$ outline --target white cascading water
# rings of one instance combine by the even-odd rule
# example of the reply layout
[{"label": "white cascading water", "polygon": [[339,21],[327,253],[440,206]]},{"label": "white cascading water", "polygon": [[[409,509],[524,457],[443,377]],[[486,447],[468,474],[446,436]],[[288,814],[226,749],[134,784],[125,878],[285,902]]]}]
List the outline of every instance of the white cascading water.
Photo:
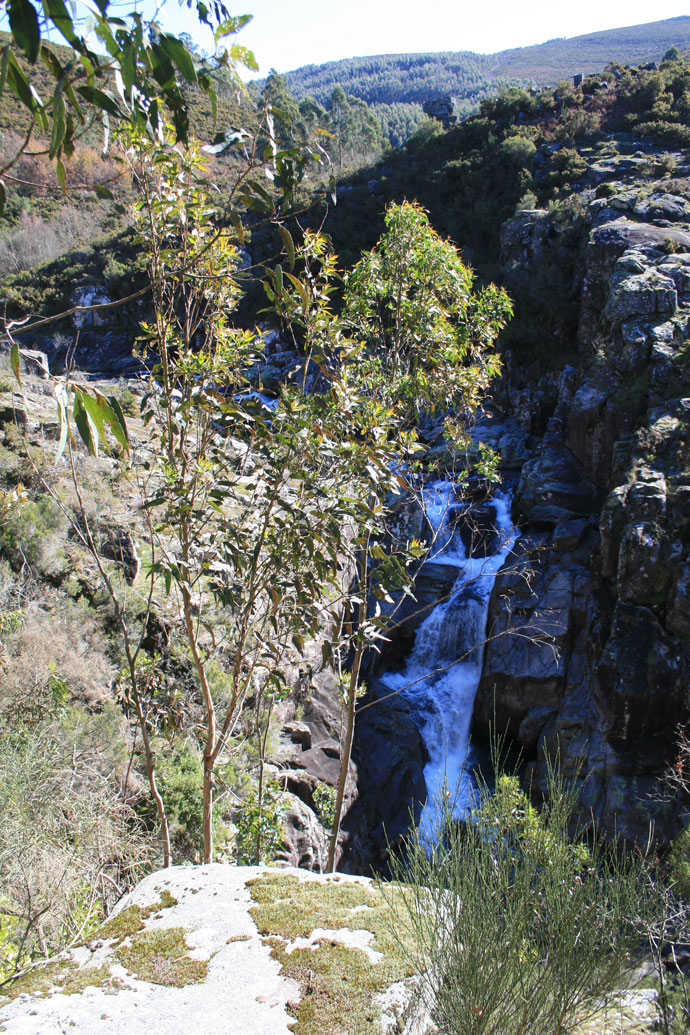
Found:
[{"label": "white cascading water", "polygon": [[[490,503],[496,515],[489,546],[477,551],[467,550],[450,517],[458,509],[454,505],[454,485],[447,481],[438,481],[424,490],[424,512],[434,533],[434,541],[429,561],[457,568],[457,575],[447,600],[438,604],[417,630],[413,647],[403,670],[381,676],[384,683],[413,702],[421,723],[421,731],[429,757],[424,773],[428,796],[420,820],[422,836],[431,842],[437,840],[440,823],[447,812],[446,798],[452,795],[454,816],[462,817],[467,814],[473,789],[467,769],[469,761],[469,732],[475,695],[480,679],[489,600],[495,576],[506,560],[518,533],[510,520],[510,497],[497,494]],[[495,550],[490,556],[471,555],[488,552],[489,548]]]}]

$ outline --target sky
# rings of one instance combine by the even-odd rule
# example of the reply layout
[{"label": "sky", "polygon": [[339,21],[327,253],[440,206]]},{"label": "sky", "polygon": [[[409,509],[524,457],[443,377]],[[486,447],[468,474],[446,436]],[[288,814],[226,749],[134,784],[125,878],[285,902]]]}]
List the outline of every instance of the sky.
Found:
[{"label": "sky", "polygon": [[[548,1],[518,3],[513,0],[472,0],[354,0],[339,4],[328,0],[246,0],[225,0],[233,14],[252,13],[252,22],[242,30],[236,40],[253,50],[263,76],[273,67],[282,72],[307,64],[358,56],[393,53],[471,50],[483,54],[510,48],[538,44],[557,37],[567,37],[689,14],[687,0],[662,0],[651,6],[647,0],[580,0],[579,4]],[[170,31],[196,33],[194,13],[172,0],[165,0],[160,19]]]}]

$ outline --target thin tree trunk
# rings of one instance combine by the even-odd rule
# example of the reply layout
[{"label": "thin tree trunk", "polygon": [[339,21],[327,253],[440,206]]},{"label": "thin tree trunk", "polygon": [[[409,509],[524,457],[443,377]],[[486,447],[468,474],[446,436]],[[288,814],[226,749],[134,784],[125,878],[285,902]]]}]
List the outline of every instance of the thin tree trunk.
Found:
[{"label": "thin tree trunk", "polygon": [[355,725],[355,713],[357,684],[356,673],[358,674],[361,663],[362,644],[357,647],[356,662],[351,673],[348,691],[346,731],[341,750],[341,762],[332,829],[328,853],[327,872],[335,872],[335,859],[340,828],[346,783],[351,756]]},{"label": "thin tree trunk", "polygon": [[342,816],[342,810],[355,730],[355,717],[358,683],[365,646],[362,630],[366,615],[368,588],[368,566],[369,536],[367,540],[360,561],[360,602],[358,612],[358,624],[355,653],[351,669],[348,690],[346,730],[341,749],[341,762],[327,864],[327,872],[335,872],[335,860]]},{"label": "thin tree trunk", "polygon": [[206,737],[203,758],[203,785],[202,789],[203,811],[202,831],[203,837],[202,863],[209,863],[213,861],[213,792],[215,784],[214,772],[216,757],[216,742],[217,736],[216,711],[208,681],[205,666],[199,651],[191,608],[191,598],[187,588],[183,586],[182,593],[185,624],[188,644],[197,673],[206,711]]}]

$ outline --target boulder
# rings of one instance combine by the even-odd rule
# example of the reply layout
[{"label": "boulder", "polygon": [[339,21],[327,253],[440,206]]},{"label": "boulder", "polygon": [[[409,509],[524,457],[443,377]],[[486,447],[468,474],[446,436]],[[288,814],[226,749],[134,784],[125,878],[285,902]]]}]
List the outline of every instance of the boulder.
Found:
[{"label": "boulder", "polygon": [[44,380],[48,380],[50,373],[47,354],[39,350],[23,349],[19,351],[25,373],[36,376]]},{"label": "boulder", "polygon": [[624,267],[615,271],[610,281],[610,292],[602,316],[616,326],[632,318],[671,315],[677,310],[677,293],[674,281],[655,268],[648,269],[640,273],[632,273]]},{"label": "boulder", "polygon": [[278,853],[278,860],[288,865],[320,873],[325,872],[328,855],[328,840],[326,832],[313,811],[296,795],[285,791],[281,796],[281,802],[285,810],[283,817],[285,829],[283,846]]},{"label": "boulder", "polygon": [[[662,228],[646,223],[637,223],[622,217],[594,228],[590,234],[585,253],[585,270],[583,282],[578,337],[583,344],[590,342],[596,332],[601,314],[606,304],[609,293],[609,281],[619,258],[630,249],[642,252],[646,255],[657,253],[668,246],[669,241],[681,248],[690,251],[690,231],[674,227]],[[621,302],[622,310],[635,302]],[[671,296],[665,296],[667,301],[660,303],[668,305]]]},{"label": "boulder", "polygon": [[0,405],[0,427],[7,426],[16,426],[22,431],[26,431],[28,427],[29,422],[27,413],[25,407],[12,403],[8,405]]},{"label": "boulder", "polygon": [[113,527],[108,529],[104,532],[100,546],[100,551],[103,557],[114,561],[121,566],[126,580],[131,586],[136,580],[140,567],[140,560],[137,549],[136,543],[129,529]]},{"label": "boulder", "polygon": [[653,192],[636,203],[634,207],[635,214],[646,221],[665,220],[672,222],[677,222],[690,219],[690,204],[687,199],[676,195],[660,192]]},{"label": "boulder", "polygon": [[109,319],[107,311],[97,309],[93,310],[91,307],[110,304],[112,300],[103,288],[92,285],[87,285],[74,289],[71,298],[71,306],[77,309],[72,318],[75,329],[80,330],[102,327],[108,323]]}]

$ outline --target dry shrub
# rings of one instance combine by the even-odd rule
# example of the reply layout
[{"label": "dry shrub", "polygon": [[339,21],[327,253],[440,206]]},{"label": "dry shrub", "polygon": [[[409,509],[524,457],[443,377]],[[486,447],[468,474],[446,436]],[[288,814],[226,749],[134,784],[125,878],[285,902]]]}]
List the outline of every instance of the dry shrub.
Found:
[{"label": "dry shrub", "polygon": [[100,230],[98,220],[94,218],[94,211],[90,208],[81,209],[73,205],[66,204],[61,207],[59,215],[56,219],[47,221],[35,214],[23,211],[17,224],[0,236],[0,276],[4,276],[37,266],[57,257],[70,250],[91,240]]},{"label": "dry shrub", "polygon": [[127,745],[114,706],[95,717],[73,708],[32,727],[16,725],[0,740],[0,920],[0,968],[6,976],[32,958],[49,955],[88,935],[122,894],[138,880],[152,858],[151,843],[120,794],[117,782],[111,775],[127,757]]},{"label": "dry shrub", "polygon": [[93,707],[101,704],[108,698],[115,671],[107,656],[107,640],[94,615],[84,607],[69,604],[69,611],[62,600],[63,610],[46,610],[38,601],[26,609],[20,629],[6,638],[0,689],[0,713],[24,713],[45,703],[55,691],[57,679],[67,687],[70,696]]},{"label": "dry shrub", "polygon": [[[129,171],[116,158],[112,152],[104,155],[100,150],[88,144],[78,142],[73,157],[66,162],[67,184],[71,189],[90,188],[99,184],[105,184],[112,190],[120,186],[126,187],[129,183]],[[47,152],[34,153],[30,147],[16,162],[7,178],[11,184],[16,184],[22,194],[42,194],[49,193],[57,196],[60,192],[54,166]],[[14,156],[22,146],[23,139],[22,134],[4,131],[0,143],[0,160],[6,160]]]}]

